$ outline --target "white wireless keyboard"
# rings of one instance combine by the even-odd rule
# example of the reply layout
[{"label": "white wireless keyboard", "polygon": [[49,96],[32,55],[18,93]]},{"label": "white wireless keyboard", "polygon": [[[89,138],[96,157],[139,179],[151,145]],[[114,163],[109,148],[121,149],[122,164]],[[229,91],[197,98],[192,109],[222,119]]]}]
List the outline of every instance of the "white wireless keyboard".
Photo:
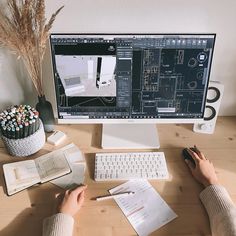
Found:
[{"label": "white wireless keyboard", "polygon": [[145,179],[168,179],[169,176],[168,173],[164,152],[140,152],[138,153],[102,153],[96,154],[95,161],[95,172],[94,177],[96,181],[122,180],[136,179],[140,178]]}]

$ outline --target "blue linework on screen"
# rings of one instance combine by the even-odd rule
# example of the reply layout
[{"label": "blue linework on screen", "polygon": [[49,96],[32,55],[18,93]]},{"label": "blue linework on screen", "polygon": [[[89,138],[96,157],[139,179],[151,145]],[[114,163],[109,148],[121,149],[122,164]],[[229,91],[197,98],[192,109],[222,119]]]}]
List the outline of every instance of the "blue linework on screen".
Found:
[{"label": "blue linework on screen", "polygon": [[[158,123],[193,123],[203,119],[215,39],[215,34],[83,34],[52,34],[50,38],[55,86],[57,105],[58,123],[102,123],[104,129],[102,146],[106,148],[126,147],[122,140],[126,141],[133,138],[133,140],[128,142],[128,147],[157,147],[160,145],[154,141],[150,144],[140,144],[147,141],[149,135],[151,141],[157,135],[150,132],[157,132],[151,125]],[[146,136],[139,140],[137,136]]]}]

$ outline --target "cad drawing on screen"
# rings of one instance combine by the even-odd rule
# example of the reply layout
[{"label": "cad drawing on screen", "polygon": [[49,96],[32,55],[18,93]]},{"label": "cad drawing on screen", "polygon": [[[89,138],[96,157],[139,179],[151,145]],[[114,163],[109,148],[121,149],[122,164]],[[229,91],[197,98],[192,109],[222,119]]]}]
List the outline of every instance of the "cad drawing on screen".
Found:
[{"label": "cad drawing on screen", "polygon": [[103,123],[103,134],[102,147],[107,148],[155,148],[159,147],[156,124],[161,123],[194,123],[204,119],[205,107],[215,40],[215,34],[71,34],[51,34],[50,38],[53,72],[57,105],[58,123]]}]

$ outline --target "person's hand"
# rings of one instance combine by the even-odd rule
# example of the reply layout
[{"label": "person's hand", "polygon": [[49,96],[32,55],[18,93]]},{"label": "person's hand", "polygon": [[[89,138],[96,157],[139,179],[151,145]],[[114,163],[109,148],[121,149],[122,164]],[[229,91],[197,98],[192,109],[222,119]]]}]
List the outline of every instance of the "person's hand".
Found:
[{"label": "person's hand", "polygon": [[189,160],[185,160],[192,174],[195,179],[206,187],[213,184],[218,184],[218,180],[216,175],[214,167],[211,161],[208,160],[204,155],[204,154],[199,151],[195,145],[196,152],[195,152],[190,149],[188,149],[188,151],[191,155],[195,162],[195,168],[193,165]]},{"label": "person's hand", "polygon": [[58,207],[58,211],[59,213],[63,213],[69,215],[73,217],[79,210],[83,204],[84,200],[84,193],[87,186],[80,186],[75,189],[71,190],[67,190],[64,194],[64,196],[62,195],[60,195],[56,198],[59,198],[60,202],[59,206]]}]

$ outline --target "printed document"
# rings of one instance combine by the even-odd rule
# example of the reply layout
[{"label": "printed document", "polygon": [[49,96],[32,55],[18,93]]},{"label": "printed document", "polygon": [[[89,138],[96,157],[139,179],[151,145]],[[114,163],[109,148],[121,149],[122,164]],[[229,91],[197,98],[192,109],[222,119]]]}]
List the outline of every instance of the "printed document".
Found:
[{"label": "printed document", "polygon": [[139,236],[146,236],[164,225],[168,223],[177,217],[175,213],[167,204],[156,191],[147,180],[131,180],[108,191],[112,194],[131,191],[136,193],[129,196],[124,197],[120,196],[113,197]]}]

